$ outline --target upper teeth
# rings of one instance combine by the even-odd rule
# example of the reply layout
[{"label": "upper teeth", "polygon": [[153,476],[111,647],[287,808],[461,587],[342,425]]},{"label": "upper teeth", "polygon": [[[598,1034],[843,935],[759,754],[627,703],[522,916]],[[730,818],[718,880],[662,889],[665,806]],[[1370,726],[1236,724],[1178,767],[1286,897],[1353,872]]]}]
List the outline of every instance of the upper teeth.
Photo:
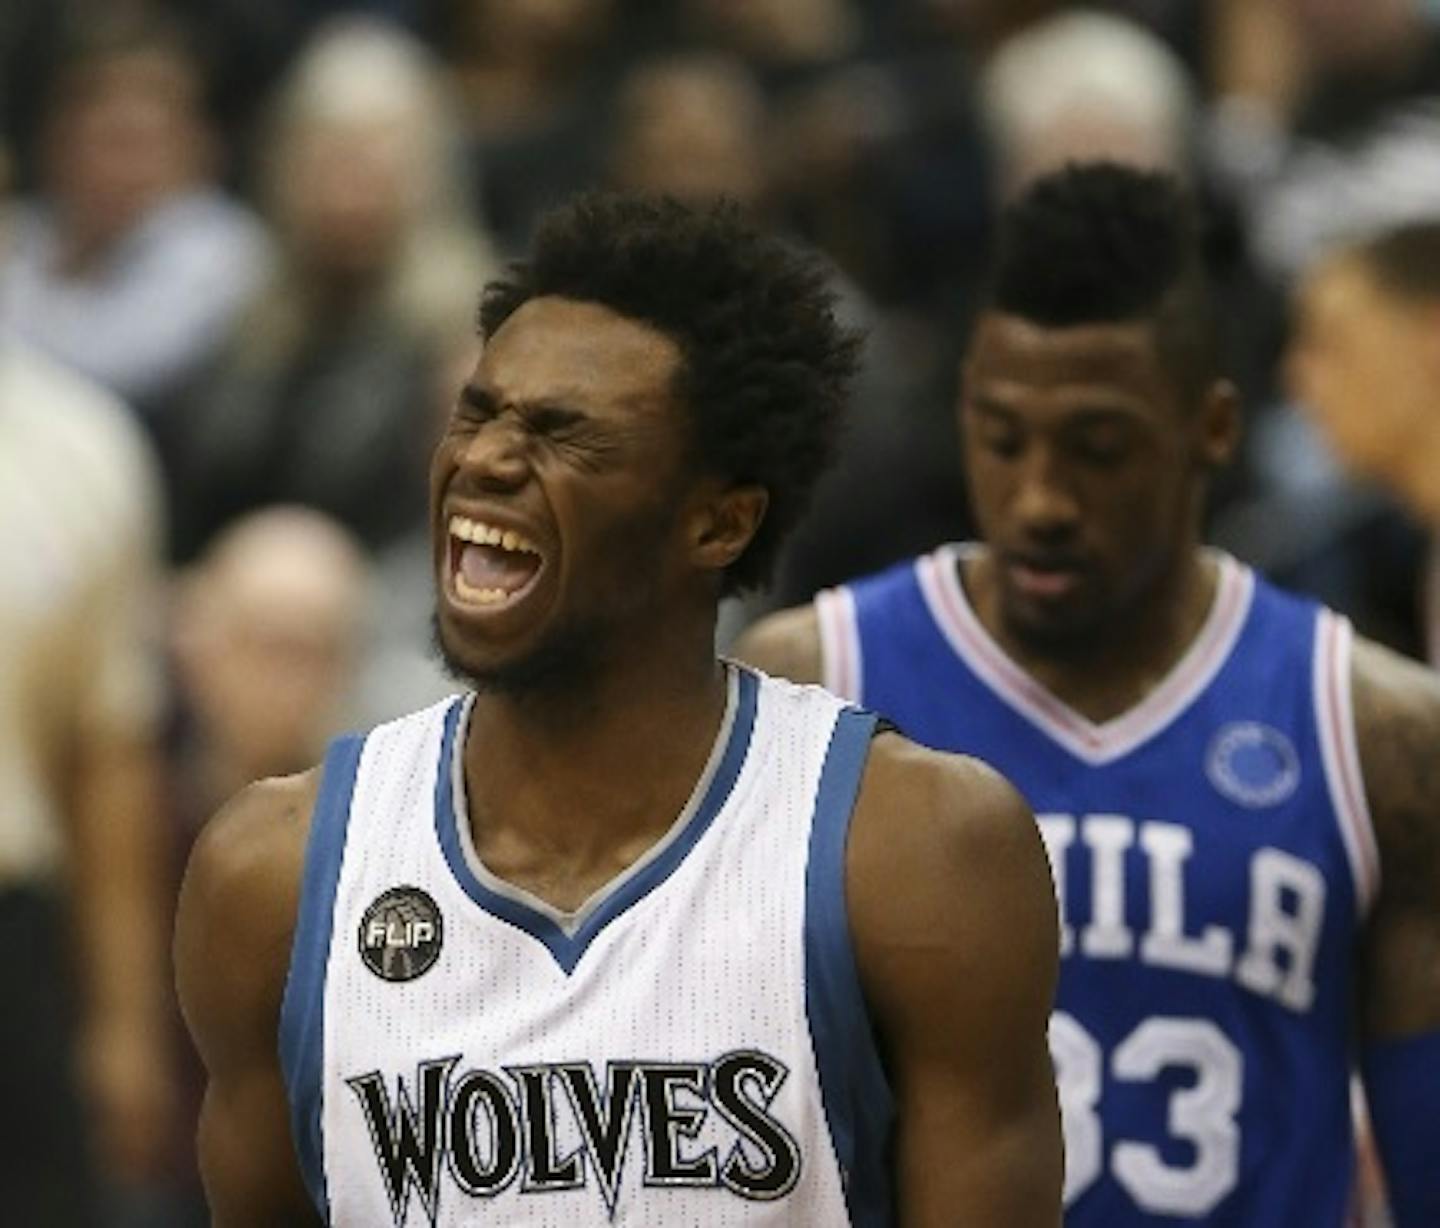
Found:
[{"label": "upper teeth", "polygon": [[497,547],[504,550],[540,554],[538,547],[522,534],[459,515],[452,515],[449,522],[449,530],[452,536],[472,543]]}]

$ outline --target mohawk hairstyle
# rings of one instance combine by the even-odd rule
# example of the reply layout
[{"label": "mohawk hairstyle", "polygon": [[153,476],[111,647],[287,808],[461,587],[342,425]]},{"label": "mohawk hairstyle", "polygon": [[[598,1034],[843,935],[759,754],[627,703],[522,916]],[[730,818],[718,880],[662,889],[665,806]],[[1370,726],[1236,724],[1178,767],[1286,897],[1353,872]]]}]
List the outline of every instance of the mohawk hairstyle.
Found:
[{"label": "mohawk hairstyle", "polygon": [[836,452],[841,419],[858,361],[860,336],[837,323],[828,274],[819,262],[747,226],[731,203],[691,209],[670,198],[589,193],[547,214],[536,232],[529,259],[484,289],[479,314],[482,337],[488,339],[528,299],[550,295],[597,303],[659,330],[677,342],[683,357],[675,391],[692,420],[692,458],[699,470],[767,489],[767,513],[752,543],[723,577],[726,594],[766,583],[781,543],[804,510],[815,483]]},{"label": "mohawk hairstyle", "polygon": [[1173,176],[1102,161],[1072,164],[1036,180],[1005,212],[1001,220],[998,258],[991,278],[990,301],[994,308],[1047,327],[1154,321],[1159,354],[1185,393],[1197,398],[1215,377],[1218,365],[1217,326],[1209,279],[1203,264],[1200,222],[1190,196]]}]

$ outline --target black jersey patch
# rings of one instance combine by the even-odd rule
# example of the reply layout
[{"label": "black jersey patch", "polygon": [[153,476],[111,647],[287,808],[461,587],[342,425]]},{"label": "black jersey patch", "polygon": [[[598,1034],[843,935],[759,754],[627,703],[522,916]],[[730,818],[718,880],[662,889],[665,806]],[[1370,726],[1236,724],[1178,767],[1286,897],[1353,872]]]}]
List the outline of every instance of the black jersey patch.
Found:
[{"label": "black jersey patch", "polygon": [[361,958],[372,973],[386,981],[404,982],[419,978],[434,965],[440,954],[443,936],[441,912],[430,894],[415,886],[397,886],[384,892],[366,909],[359,928],[358,940]]}]

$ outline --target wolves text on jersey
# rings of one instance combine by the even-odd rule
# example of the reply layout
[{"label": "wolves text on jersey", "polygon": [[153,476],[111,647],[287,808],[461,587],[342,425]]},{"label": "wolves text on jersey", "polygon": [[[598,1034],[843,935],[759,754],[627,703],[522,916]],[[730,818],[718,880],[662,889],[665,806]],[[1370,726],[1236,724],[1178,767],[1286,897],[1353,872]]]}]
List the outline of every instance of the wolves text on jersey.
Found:
[{"label": "wolves text on jersey", "polygon": [[606,1065],[603,1088],[590,1062],[554,1063],[456,1071],[458,1056],[421,1062],[410,1085],[399,1075],[393,1099],[386,1077],[377,1071],[345,1080],[363,1111],[397,1228],[405,1223],[412,1190],[433,1223],[446,1186],[476,1199],[494,1198],[519,1181],[519,1194],[537,1195],[592,1186],[613,1216],[633,1147],[639,1142],[642,1188],[707,1188],[750,1200],[775,1200],[791,1192],[801,1172],[802,1154],[794,1137],[770,1110],[789,1070],[778,1060],[757,1050],[739,1050],[707,1062],[612,1061]]},{"label": "wolves text on jersey", "polygon": [[[1062,916],[1061,955],[1101,960],[1138,959],[1142,964],[1216,978],[1232,977],[1242,987],[1300,1014],[1310,1009],[1316,994],[1315,969],[1325,915],[1327,885],[1323,872],[1310,861],[1275,847],[1259,847],[1248,853],[1248,912],[1242,949],[1230,927],[1210,923],[1193,932],[1186,914],[1186,868],[1194,850],[1193,832],[1182,824],[1143,820],[1112,814],[1068,815],[1047,813],[1038,819],[1052,869]],[[1144,933],[1134,932],[1127,916],[1127,853],[1137,846],[1145,861],[1149,924]],[[1071,848],[1084,852],[1089,860],[1090,916],[1073,917],[1067,905],[1067,861]]]}]

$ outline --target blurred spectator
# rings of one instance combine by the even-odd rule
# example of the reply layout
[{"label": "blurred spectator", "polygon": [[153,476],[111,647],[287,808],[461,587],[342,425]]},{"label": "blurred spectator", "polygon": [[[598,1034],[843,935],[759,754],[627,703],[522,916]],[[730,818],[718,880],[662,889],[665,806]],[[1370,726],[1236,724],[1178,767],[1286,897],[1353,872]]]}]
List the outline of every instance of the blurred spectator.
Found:
[{"label": "blurred spectator", "polygon": [[0,946],[6,957],[4,1009],[0,1011],[0,1101],[8,1107],[0,1131],[0,1183],[5,1223],[63,1228],[100,1222],[100,1182],[130,1188],[153,1180],[169,1143],[172,1084],[162,1036],[168,998],[153,731],[159,697],[154,655],[147,647],[157,593],[158,484],[130,411],[93,386],[0,337],[0,697]]},{"label": "blurred spectator", "polygon": [[180,37],[168,27],[129,24],[90,31],[58,68],[43,133],[41,196],[19,208],[11,223],[11,244],[0,267],[0,318],[12,333],[96,379],[149,415],[160,413],[175,390],[211,353],[236,313],[253,293],[263,262],[265,239],[253,216],[212,187],[217,161],[212,136],[202,113],[200,71]]},{"label": "blurred spectator", "polygon": [[705,45],[722,48],[745,59],[770,81],[780,80],[844,61],[861,50],[864,33],[863,16],[853,0],[681,0],[681,35]]},{"label": "blurred spectator", "polygon": [[629,44],[618,39],[617,0],[445,0],[446,19],[440,39],[460,94],[471,154],[478,179],[481,219],[507,253],[523,249],[533,222],[544,209],[603,178],[600,155],[611,88]]},{"label": "blurred spectator", "polygon": [[675,55],[638,65],[622,84],[616,108],[609,172],[610,183],[621,190],[668,193],[691,202],[726,196],[753,213],[762,211],[768,194],[764,149],[765,101],[759,86],[742,61],[715,54]]},{"label": "blurred spectator", "polygon": [[[1343,465],[1388,492],[1433,536],[1440,532],[1440,221],[1406,225],[1339,251],[1320,262],[1303,281],[1298,298],[1298,323],[1286,371],[1297,399],[1319,425]],[[1412,574],[1399,599],[1403,615],[1420,614],[1421,632],[1404,646],[1417,653],[1423,646],[1432,661],[1440,661],[1440,559],[1433,546],[1422,579]]]},{"label": "blurred spectator", "polygon": [[1255,260],[1283,286],[1327,247],[1349,234],[1433,213],[1440,207],[1440,36],[1422,0],[1222,0],[1218,5],[1216,82],[1219,93],[1208,136],[1211,167],[1244,213]]},{"label": "blurred spectator", "polygon": [[319,513],[301,507],[279,506],[256,511],[232,524],[178,580],[172,619],[173,648],[181,707],[175,750],[181,813],[195,826],[249,781],[301,770],[339,729],[352,688],[366,619],[368,566],[359,545],[342,527]]},{"label": "blurred spectator", "polygon": [[1106,159],[1190,176],[1196,107],[1186,70],[1171,50],[1155,36],[1127,19],[1092,11],[1074,11],[1034,23],[1000,44],[985,65],[979,83],[980,100],[997,160],[997,186],[1002,196],[1013,196],[1032,180],[1073,160]]},{"label": "blurred spectator", "polygon": [[191,558],[219,528],[245,511],[275,502],[301,502],[335,516],[373,548],[393,539],[423,515],[423,476],[430,438],[425,407],[434,371],[456,332],[469,330],[480,286],[493,267],[486,248],[463,220],[449,105],[431,58],[408,36],[386,26],[355,20],[324,30],[295,66],[278,99],[269,140],[265,200],[280,242],[280,261],[267,286],[176,416],[171,450],[178,557]]}]

